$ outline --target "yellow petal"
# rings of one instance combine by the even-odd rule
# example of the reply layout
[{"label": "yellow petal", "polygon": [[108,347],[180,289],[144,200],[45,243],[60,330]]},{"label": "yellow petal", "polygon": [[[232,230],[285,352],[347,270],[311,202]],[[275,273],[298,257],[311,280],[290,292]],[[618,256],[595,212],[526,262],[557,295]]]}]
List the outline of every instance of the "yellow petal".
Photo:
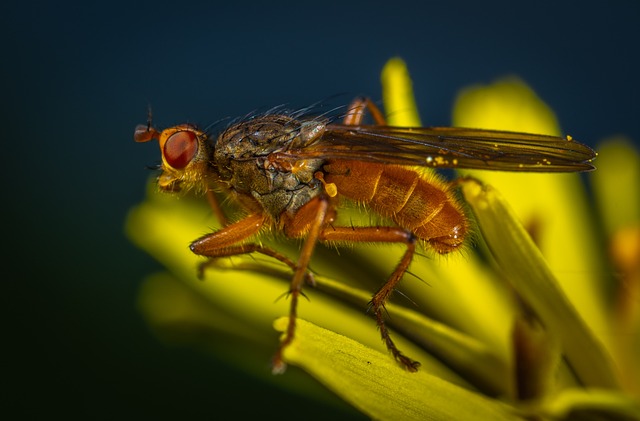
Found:
[{"label": "yellow petal", "polygon": [[625,367],[623,374],[626,388],[640,395],[640,185],[640,155],[627,138],[615,137],[603,141],[599,148],[598,170],[591,174],[594,193],[603,223],[603,228],[609,245],[608,250],[613,268],[612,284],[613,290],[613,340],[617,346],[616,353],[621,366]]},{"label": "yellow petal", "polygon": [[[320,328],[303,320],[299,320],[298,333],[294,341],[284,354],[286,361],[302,368],[310,373],[329,388],[335,391],[354,406],[374,419],[387,420],[463,420],[474,419],[497,420],[511,420],[516,418],[512,409],[499,401],[492,400],[454,385],[430,374],[427,370],[421,370],[416,373],[410,373],[398,369],[397,365],[384,353],[376,351],[346,337]],[[281,331],[286,330],[287,318],[276,320],[276,328]]]},{"label": "yellow petal", "polygon": [[625,395],[605,390],[595,389],[570,389],[562,392],[552,399],[547,402],[542,410],[543,414],[551,419],[574,419],[575,414],[580,419],[625,420],[640,420],[640,406],[637,400]]},{"label": "yellow petal", "polygon": [[[130,211],[127,221],[127,231],[130,238],[139,246],[155,257],[189,288],[205,300],[215,305],[216,312],[222,315],[220,322],[224,325],[229,318],[235,323],[221,330],[230,330],[236,325],[254,329],[256,333],[264,336],[264,332],[270,332],[274,340],[272,350],[276,350],[275,334],[270,330],[273,319],[289,314],[289,303],[284,294],[288,292],[291,270],[278,263],[274,264],[265,259],[256,263],[250,257],[234,259],[232,266],[223,266],[229,259],[220,259],[221,264],[207,269],[204,281],[196,277],[198,263],[206,261],[193,255],[186,245],[201,234],[209,219],[209,210],[205,207],[188,200],[174,198],[151,191],[148,200]],[[386,349],[381,340],[374,321],[366,315],[366,304],[355,307],[346,305],[327,295],[308,287],[304,291],[308,299],[300,302],[298,309],[299,315],[323,327],[348,336],[368,346],[386,353]],[[461,384],[466,382],[425,351],[394,333],[394,338],[403,351],[420,361],[426,370]],[[318,266],[335,265],[335,257],[328,262],[314,261]],[[154,302],[143,298],[142,302]],[[387,356],[394,365],[392,357]]]},{"label": "yellow petal", "polygon": [[490,186],[482,186],[476,181],[471,180],[463,182],[463,194],[472,207],[483,235],[505,277],[518,293],[526,305],[532,309],[548,331],[560,343],[569,363],[583,383],[588,386],[614,388],[618,386],[617,373],[610,356],[602,346],[565,296],[540,252],[497,190]]},{"label": "yellow petal", "polygon": [[[451,375],[429,359],[425,362],[421,361],[423,370],[456,384],[469,388],[471,383],[487,394],[494,396],[502,396],[510,392],[508,387],[511,374],[511,368],[503,358],[501,353],[496,351],[494,347],[486,344],[472,336],[456,330],[449,326],[429,318],[414,309],[389,303],[384,307],[389,315],[387,325],[396,328],[398,332],[434,355],[441,361],[461,375],[466,381]],[[343,282],[332,281],[319,276],[316,281],[319,289],[329,291],[336,297],[340,297],[354,303],[359,307],[365,308],[370,299],[371,293],[350,286]]]},{"label": "yellow petal", "polygon": [[392,58],[384,66],[381,77],[383,101],[388,125],[397,126],[417,127],[421,126],[419,114],[414,100],[412,83],[405,62],[399,58]]},{"label": "yellow petal", "polygon": [[[464,252],[443,256],[416,257],[410,269],[411,273],[424,282],[420,282],[410,276],[405,276],[400,288],[420,310],[442,321],[475,337],[492,348],[497,356],[508,365],[511,358],[510,332],[514,316],[514,309],[508,292],[500,282],[496,282],[495,274],[488,270],[479,260],[475,253]],[[390,125],[415,126],[420,124],[412,90],[412,83],[405,64],[400,58],[393,58],[384,67],[382,78],[384,105]],[[382,273],[389,273],[392,267],[399,261],[402,249],[385,247],[369,247],[366,254],[371,257],[371,264]],[[512,379],[497,376],[493,379],[502,383],[502,394],[510,394],[512,389]]]},{"label": "yellow petal", "polygon": [[[612,349],[606,298],[606,288],[601,274],[605,271],[603,250],[594,229],[595,223],[580,177],[576,174],[537,174],[472,171],[472,175],[495,187],[510,204],[518,218],[530,232],[564,291],[595,333],[608,349]],[[552,112],[536,94],[518,78],[512,77],[500,80],[488,86],[474,86],[462,91],[457,99],[454,112],[454,126],[510,130],[543,134],[559,135],[560,131],[555,117]],[[588,143],[589,139],[582,140]]]},{"label": "yellow petal", "polygon": [[621,228],[636,226],[640,223],[640,155],[628,139],[618,137],[608,139],[602,142],[598,149],[599,155],[597,161],[598,170],[590,174],[600,213],[605,224],[605,231],[609,236]]}]

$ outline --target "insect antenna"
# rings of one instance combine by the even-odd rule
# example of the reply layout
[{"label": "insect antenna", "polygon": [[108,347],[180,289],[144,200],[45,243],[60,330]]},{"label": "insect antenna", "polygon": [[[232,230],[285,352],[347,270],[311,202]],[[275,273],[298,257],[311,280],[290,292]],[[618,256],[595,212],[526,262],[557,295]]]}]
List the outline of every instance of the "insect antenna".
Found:
[{"label": "insect antenna", "polygon": [[150,103],[148,103],[147,108],[147,129],[148,131],[151,129],[152,125],[152,109]]}]

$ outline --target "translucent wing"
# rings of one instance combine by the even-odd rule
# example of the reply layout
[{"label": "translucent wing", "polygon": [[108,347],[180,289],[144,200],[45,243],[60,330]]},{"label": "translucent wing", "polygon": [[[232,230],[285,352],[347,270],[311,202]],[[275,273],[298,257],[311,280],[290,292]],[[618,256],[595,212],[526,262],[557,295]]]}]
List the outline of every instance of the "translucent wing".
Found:
[{"label": "translucent wing", "polygon": [[595,169],[591,162],[597,155],[592,149],[569,138],[503,131],[442,127],[409,128],[386,126],[356,126],[332,124],[326,126],[326,132],[314,142],[299,149],[289,149],[285,154],[295,159],[322,158],[329,160],[334,159],[344,159],[430,167],[533,172],[568,172],[587,171]]}]

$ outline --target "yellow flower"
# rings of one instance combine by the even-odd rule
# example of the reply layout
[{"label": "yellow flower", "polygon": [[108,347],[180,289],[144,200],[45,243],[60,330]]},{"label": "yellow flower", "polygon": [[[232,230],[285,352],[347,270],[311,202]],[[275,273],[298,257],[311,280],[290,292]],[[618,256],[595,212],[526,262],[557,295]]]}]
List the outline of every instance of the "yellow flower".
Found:
[{"label": "yellow flower", "polygon": [[[475,250],[443,258],[417,257],[400,286],[401,293],[387,307],[393,337],[402,351],[423,364],[417,373],[408,373],[387,354],[373,320],[365,314],[369,299],[400,259],[402,246],[359,246],[338,251],[319,247],[311,261],[318,285],[304,290],[308,300],[300,301],[297,336],[283,354],[287,363],[303,370],[361,412],[375,419],[517,419],[522,416],[565,417],[575,410],[636,417],[640,353],[638,253],[640,211],[637,206],[639,157],[627,144],[602,146],[598,170],[591,175],[605,224],[625,284],[614,285],[607,246],[600,245],[596,216],[591,210],[579,174],[524,174],[469,171],[478,181],[461,182],[461,191],[476,220]],[[203,261],[186,247],[193,240],[218,226],[203,198],[160,194],[151,186],[147,200],[131,210],[126,226],[130,239],[165,265],[169,272],[150,276],[140,294],[140,310],[160,335],[170,340],[189,340],[206,347],[232,363],[263,378],[272,378],[267,363],[278,345],[276,332],[285,330],[289,305],[285,295],[291,274],[287,267],[262,257],[241,256],[222,260],[207,270],[204,280],[197,279],[197,265]],[[454,124],[461,126],[560,134],[554,115],[521,80],[510,78],[486,87],[471,87],[461,93],[454,111]],[[392,58],[382,71],[383,100],[390,125],[419,125],[408,72],[402,60]],[[264,237],[261,241],[294,258],[299,242]],[[290,386],[299,392],[312,384],[294,370],[289,370]],[[634,196],[623,209],[613,205],[621,196]],[[345,218],[363,217],[357,210],[351,210]],[[624,299],[623,291],[635,294],[635,300]],[[606,175],[617,171],[613,180]]]}]

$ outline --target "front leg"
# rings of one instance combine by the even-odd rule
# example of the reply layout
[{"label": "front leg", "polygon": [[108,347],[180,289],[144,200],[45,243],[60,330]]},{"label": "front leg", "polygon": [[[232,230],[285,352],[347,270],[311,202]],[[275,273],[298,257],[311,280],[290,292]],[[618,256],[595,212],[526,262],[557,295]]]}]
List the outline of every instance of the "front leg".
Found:
[{"label": "front leg", "polygon": [[226,226],[219,230],[204,236],[194,241],[190,246],[191,251],[196,254],[209,257],[217,257],[230,256],[222,250],[232,247],[258,233],[266,221],[263,214],[259,213],[254,213],[236,222]]},{"label": "front leg", "polygon": [[[241,243],[245,240],[257,234],[264,224],[264,216],[257,213],[248,216],[241,220],[226,226],[218,231],[208,234],[193,242],[190,246],[190,248],[194,254],[205,256],[211,259],[200,266],[199,275],[202,276],[204,270],[215,258],[229,257],[243,254],[258,253],[271,257],[285,264],[294,271],[297,269],[296,263],[283,254],[270,248],[254,243]],[[304,276],[308,284],[315,285],[314,277],[308,270]]]}]

